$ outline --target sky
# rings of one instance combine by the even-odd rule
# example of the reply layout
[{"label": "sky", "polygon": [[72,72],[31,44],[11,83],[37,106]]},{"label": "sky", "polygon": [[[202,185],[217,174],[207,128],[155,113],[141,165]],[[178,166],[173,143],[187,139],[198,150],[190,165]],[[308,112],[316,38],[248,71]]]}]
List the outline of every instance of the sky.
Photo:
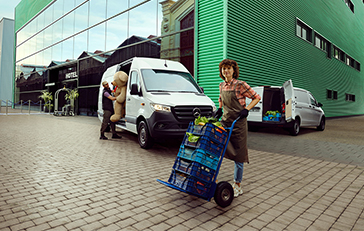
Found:
[{"label": "sky", "polygon": [[21,0],[0,0],[0,21],[4,16],[5,18],[14,19],[14,10],[17,5],[18,5]]}]

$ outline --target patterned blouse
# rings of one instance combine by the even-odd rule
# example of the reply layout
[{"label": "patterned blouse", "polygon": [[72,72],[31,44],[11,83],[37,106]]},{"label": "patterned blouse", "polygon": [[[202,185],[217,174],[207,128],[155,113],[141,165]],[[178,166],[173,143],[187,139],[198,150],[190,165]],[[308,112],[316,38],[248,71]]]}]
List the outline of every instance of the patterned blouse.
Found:
[{"label": "patterned blouse", "polygon": [[[253,99],[257,99],[261,100],[261,97],[244,81],[238,80],[233,78],[229,83],[225,82],[225,81],[220,83],[219,87],[220,91],[231,91],[235,89],[235,93],[237,98],[239,102],[245,109],[246,105],[246,97],[247,97],[253,100]],[[219,99],[219,103],[222,103],[221,95],[220,93]]]}]

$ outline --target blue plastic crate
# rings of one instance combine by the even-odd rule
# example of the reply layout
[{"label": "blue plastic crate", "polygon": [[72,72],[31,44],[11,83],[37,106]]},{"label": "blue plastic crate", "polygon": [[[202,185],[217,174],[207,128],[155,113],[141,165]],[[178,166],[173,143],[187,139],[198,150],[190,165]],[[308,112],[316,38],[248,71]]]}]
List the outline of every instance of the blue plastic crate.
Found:
[{"label": "blue plastic crate", "polygon": [[211,187],[211,183],[206,182],[194,177],[184,173],[174,170],[172,170],[172,172],[168,181],[170,184],[182,189],[186,191],[187,192],[194,194],[200,197],[204,197],[207,198],[209,194],[209,191]]},{"label": "blue plastic crate", "polygon": [[281,119],[281,113],[276,113],[276,114],[275,116],[271,115],[265,116],[263,117],[263,121],[272,121],[279,122]]},{"label": "blue plastic crate", "polygon": [[177,156],[178,157],[188,160],[197,162],[213,170],[216,170],[218,165],[219,159],[219,157],[215,155],[212,155],[208,152],[202,149],[196,149],[188,147],[181,145],[180,148],[179,152]]},{"label": "blue plastic crate", "polygon": [[215,174],[215,170],[209,168],[197,162],[184,159],[177,157],[174,164],[173,169],[183,172],[200,179],[204,180],[208,182],[212,180]]},{"label": "blue plastic crate", "polygon": [[188,146],[199,149],[202,149],[208,152],[213,155],[217,156],[218,157],[222,155],[224,149],[224,145],[225,144],[216,142],[217,141],[206,136],[200,136],[200,137],[197,142],[190,142],[187,135],[186,134],[182,143],[184,146]]},{"label": "blue plastic crate", "polygon": [[224,145],[226,141],[228,134],[225,130],[212,124],[213,123],[207,123],[204,125],[196,125],[192,122],[191,122],[188,127],[187,132],[197,135],[201,136],[205,136],[209,138],[214,140],[215,142],[220,143]]}]

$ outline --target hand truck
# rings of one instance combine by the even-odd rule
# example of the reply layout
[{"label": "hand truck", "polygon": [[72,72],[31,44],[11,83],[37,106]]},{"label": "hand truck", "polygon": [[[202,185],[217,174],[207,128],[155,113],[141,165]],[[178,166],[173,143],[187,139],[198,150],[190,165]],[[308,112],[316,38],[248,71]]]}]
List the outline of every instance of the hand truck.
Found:
[{"label": "hand truck", "polygon": [[[190,123],[185,136],[181,145],[169,178],[168,182],[157,179],[158,182],[177,190],[202,198],[209,201],[214,197],[215,202],[222,207],[227,207],[233,202],[234,194],[231,184],[225,181],[216,183],[216,179],[228,144],[235,124],[240,118],[238,118],[232,123],[231,127],[218,127],[210,123],[206,123],[205,125],[196,125],[192,122]],[[187,133],[200,136],[197,142],[189,142]]]}]

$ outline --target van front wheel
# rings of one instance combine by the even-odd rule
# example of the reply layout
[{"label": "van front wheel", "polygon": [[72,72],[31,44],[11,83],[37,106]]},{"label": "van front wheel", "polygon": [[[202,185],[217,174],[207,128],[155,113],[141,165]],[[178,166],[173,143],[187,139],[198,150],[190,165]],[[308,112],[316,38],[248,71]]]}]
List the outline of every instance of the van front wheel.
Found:
[{"label": "van front wheel", "polygon": [[295,119],[292,124],[292,127],[290,129],[290,134],[294,136],[297,136],[299,134],[300,128],[300,123],[299,119]]},{"label": "van front wheel", "polygon": [[152,138],[149,133],[148,127],[145,121],[141,121],[138,126],[138,141],[141,148],[146,149],[150,148],[152,147],[154,143]]}]

